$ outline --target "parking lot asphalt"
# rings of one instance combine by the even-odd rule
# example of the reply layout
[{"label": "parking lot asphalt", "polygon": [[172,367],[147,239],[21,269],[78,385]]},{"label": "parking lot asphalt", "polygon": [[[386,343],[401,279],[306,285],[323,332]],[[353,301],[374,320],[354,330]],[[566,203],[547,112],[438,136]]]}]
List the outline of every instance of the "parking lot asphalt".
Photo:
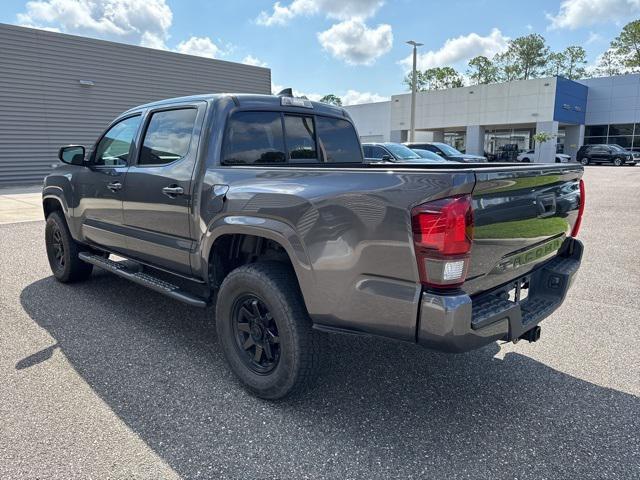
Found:
[{"label": "parking lot asphalt", "polygon": [[61,285],[52,278],[44,254],[43,221],[0,226],[0,280],[0,478],[369,478],[639,478],[640,464],[640,168],[588,167],[586,172],[587,206],[580,238],[587,244],[581,272],[563,307],[543,322],[540,342],[490,346],[464,355],[438,354],[413,345],[368,338],[332,336],[317,383],[311,391],[295,399],[272,403],[253,398],[240,388],[227,369],[216,343],[213,313],[190,308],[101,271],[84,284]]}]

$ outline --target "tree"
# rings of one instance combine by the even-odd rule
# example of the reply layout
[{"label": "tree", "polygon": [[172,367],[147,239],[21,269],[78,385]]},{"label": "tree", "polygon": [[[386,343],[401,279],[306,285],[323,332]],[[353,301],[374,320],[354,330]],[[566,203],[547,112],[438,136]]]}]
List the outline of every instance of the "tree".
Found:
[{"label": "tree", "polygon": [[342,106],[342,102],[341,98],[333,94],[328,94],[324,96],[318,101],[324,103],[337,106]]},{"label": "tree", "polygon": [[545,74],[549,76],[558,76],[563,75],[564,70],[565,71],[567,59],[563,52],[553,52],[548,55],[547,62],[547,66]]},{"label": "tree", "polygon": [[507,52],[513,60],[513,64],[517,66],[520,73],[519,79],[527,79],[537,77],[545,66],[549,51],[544,38],[538,34],[530,34],[528,35],[511,40],[508,45]]},{"label": "tree", "polygon": [[[557,135],[548,132],[542,131],[533,135],[533,140],[537,143],[541,145],[555,139]],[[540,159],[541,149],[537,147],[536,152],[537,161],[541,160]]]},{"label": "tree", "polygon": [[[416,70],[416,91],[420,92],[425,91],[427,87],[423,72]],[[409,91],[413,90],[412,89],[412,72],[406,75],[403,81],[404,84],[407,85]]]},{"label": "tree", "polygon": [[498,69],[498,81],[507,82],[521,78],[521,70],[520,65],[517,64],[513,52],[507,51],[495,55],[493,61]]},{"label": "tree", "polygon": [[597,76],[609,76],[618,75],[622,72],[620,67],[622,63],[621,59],[617,55],[615,51],[611,49],[606,51],[599,57],[594,73]]},{"label": "tree", "polygon": [[484,56],[477,56],[468,61],[469,70],[467,70],[467,74],[475,85],[494,83],[498,81],[498,66],[488,58]]},{"label": "tree", "polygon": [[425,70],[423,74],[426,85],[429,90],[436,90],[460,87],[464,85],[462,78],[454,68],[446,66],[448,67],[437,67]]},{"label": "tree", "polygon": [[[416,91],[421,92],[429,90],[436,90],[460,87],[464,86],[463,80],[459,73],[452,67],[433,67],[422,72],[416,71]],[[412,74],[410,73],[403,79],[406,86],[411,90],[412,82]]]},{"label": "tree", "polygon": [[586,74],[585,66],[587,63],[586,56],[586,52],[584,48],[580,46],[569,46],[564,51],[562,55],[565,57],[566,64],[563,74],[566,78],[574,80],[576,79],[583,78]]},{"label": "tree", "polygon": [[619,36],[614,39],[611,43],[611,48],[614,49],[616,55],[620,57],[624,66],[633,71],[637,71],[640,70],[640,20],[636,20],[627,24],[622,30]]}]

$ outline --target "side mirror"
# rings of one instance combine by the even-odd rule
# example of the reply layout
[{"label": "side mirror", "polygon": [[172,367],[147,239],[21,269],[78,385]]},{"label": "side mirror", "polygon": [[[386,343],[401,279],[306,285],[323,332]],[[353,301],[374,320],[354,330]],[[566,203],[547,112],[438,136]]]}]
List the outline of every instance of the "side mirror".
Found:
[{"label": "side mirror", "polygon": [[382,156],[381,161],[386,162],[390,162],[392,161],[392,157],[390,155],[386,154]]},{"label": "side mirror", "polygon": [[85,147],[81,145],[69,145],[60,148],[58,154],[58,159],[64,163],[74,165],[83,165],[85,156]]}]

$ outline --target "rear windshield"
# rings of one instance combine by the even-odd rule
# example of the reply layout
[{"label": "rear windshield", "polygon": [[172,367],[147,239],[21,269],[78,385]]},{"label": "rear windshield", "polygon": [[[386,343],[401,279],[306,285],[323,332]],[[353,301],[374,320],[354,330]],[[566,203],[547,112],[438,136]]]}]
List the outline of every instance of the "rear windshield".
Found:
[{"label": "rear windshield", "polygon": [[234,113],[229,120],[223,144],[222,155],[222,163],[229,165],[265,165],[331,163],[362,163],[363,159],[359,141],[354,127],[349,121],[337,118],[311,115],[292,115],[287,113],[262,111],[258,112],[243,111]]}]

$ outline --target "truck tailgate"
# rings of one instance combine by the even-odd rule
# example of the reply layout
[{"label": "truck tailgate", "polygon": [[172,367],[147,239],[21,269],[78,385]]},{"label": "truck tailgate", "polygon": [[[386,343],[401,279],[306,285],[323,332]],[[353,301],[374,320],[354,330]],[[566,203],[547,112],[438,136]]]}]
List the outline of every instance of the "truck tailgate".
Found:
[{"label": "truck tailgate", "polygon": [[579,182],[584,170],[579,165],[541,165],[524,167],[520,166],[480,170],[476,171],[476,182],[472,195],[475,223],[474,237],[471,253],[471,260],[466,281],[463,288],[468,294],[472,295],[506,283],[529,272],[537,265],[554,256],[571,230],[577,218],[580,199]]}]

